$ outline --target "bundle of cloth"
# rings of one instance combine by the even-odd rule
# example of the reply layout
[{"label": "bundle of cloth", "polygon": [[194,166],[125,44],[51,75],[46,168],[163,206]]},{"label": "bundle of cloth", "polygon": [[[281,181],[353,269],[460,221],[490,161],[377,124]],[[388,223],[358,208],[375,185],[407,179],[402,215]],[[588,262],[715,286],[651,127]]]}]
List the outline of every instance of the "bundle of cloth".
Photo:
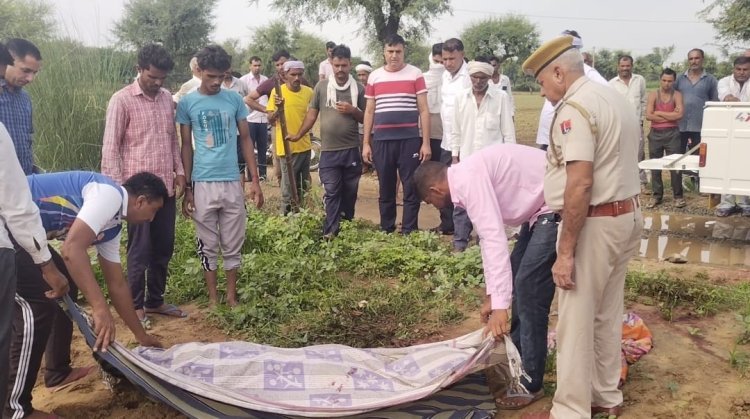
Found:
[{"label": "bundle of cloth", "polygon": [[[106,353],[97,353],[107,379],[111,380],[113,375],[130,381],[152,397],[175,408],[190,417],[229,417],[246,418],[287,417],[341,417],[377,411],[377,418],[435,418],[460,412],[461,417],[476,419],[492,418],[493,400],[482,371],[489,368],[510,379],[508,384],[518,392],[526,393],[519,380],[524,374],[519,353],[509,338],[502,342],[482,337],[482,330],[471,333],[451,340],[402,348],[379,348],[361,349],[331,344],[292,349],[275,347],[248,342],[186,343],[166,349],[139,347],[131,350],[115,342]],[[81,331],[90,347],[97,338],[92,331],[90,317],[66,296],[63,306]]]}]

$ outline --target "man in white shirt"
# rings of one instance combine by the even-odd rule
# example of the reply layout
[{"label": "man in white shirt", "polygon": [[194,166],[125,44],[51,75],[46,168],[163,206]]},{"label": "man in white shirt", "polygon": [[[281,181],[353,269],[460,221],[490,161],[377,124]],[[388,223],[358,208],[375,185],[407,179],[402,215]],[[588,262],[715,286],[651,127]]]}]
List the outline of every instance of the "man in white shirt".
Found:
[{"label": "man in white shirt", "polygon": [[[256,157],[260,180],[265,180],[267,176],[267,165],[266,156],[268,144],[268,122],[266,114],[248,107],[250,113],[247,118],[250,132],[250,136],[254,143],[256,148]],[[269,78],[261,74],[262,60],[257,56],[250,57],[250,72],[240,78],[248,87],[249,92],[256,91],[259,85]],[[267,107],[268,95],[263,95],[256,101],[264,107]]]},{"label": "man in white shirt", "polygon": [[[511,106],[512,115],[515,116],[515,105],[514,98],[512,92],[512,86],[509,77],[501,72],[502,66],[496,56],[489,57],[489,62],[492,66],[494,68],[494,72],[490,81],[493,85],[507,93]],[[476,61],[483,61],[478,58],[477,56]]]},{"label": "man in white shirt", "polygon": [[[442,63],[442,54],[443,42],[432,44],[432,50],[429,57],[429,69],[423,74],[427,88],[427,101],[430,114],[430,142],[432,153],[431,160],[440,162],[442,156],[441,147],[443,135],[443,123],[441,117],[441,91],[443,76],[445,72],[445,68]],[[439,208],[440,224],[429,230],[444,235],[450,235],[454,233],[454,229],[452,209],[448,208]]]},{"label": "man in white shirt", "polygon": [[[554,107],[546,98],[540,115],[536,142],[542,149],[546,150],[549,144],[549,139],[550,129],[554,113]],[[609,85],[607,80],[594,68],[584,63],[584,72],[586,77],[597,83],[604,85]],[[560,35],[569,35],[574,37],[573,45],[580,50],[583,46],[582,40],[579,34],[574,30],[565,30]]]},{"label": "man in white shirt", "polygon": [[[734,61],[733,74],[723,78],[718,83],[717,89],[719,100],[726,102],[750,102],[750,88],[747,83],[750,76],[750,50],[747,50],[744,56],[737,57]],[[741,212],[743,216],[750,217],[750,197],[746,196],[722,195],[721,202],[717,207],[715,211],[715,215],[721,217],[725,217],[737,212]]]},{"label": "man in white shirt", "polygon": [[[646,80],[640,75],[632,72],[634,62],[632,56],[626,55],[621,55],[618,61],[618,75],[609,81],[609,85],[626,98],[629,103],[633,106],[636,117],[641,125],[641,135],[639,140],[638,153],[638,162],[642,161],[645,157],[644,148],[643,125],[646,107]],[[641,169],[639,173],[640,180],[642,187],[648,183],[646,171]]]},{"label": "man in white shirt", "polygon": [[[452,154],[452,164],[457,164],[474,153],[491,144],[516,142],[512,110],[509,98],[505,91],[495,88],[490,88],[490,81],[494,71],[493,66],[487,62],[471,61],[467,65],[472,87],[457,94],[455,98],[453,122],[451,134]],[[455,207],[453,215],[454,226],[453,247],[456,252],[466,250],[472,229],[472,223],[465,209],[460,207]]]},{"label": "man in white shirt", "polygon": [[[443,44],[442,53],[443,65],[445,69],[442,75],[442,80],[440,90],[441,105],[440,108],[440,114],[442,122],[442,131],[441,152],[440,161],[445,164],[450,165],[452,161],[452,148],[451,139],[452,123],[454,115],[454,110],[455,98],[458,93],[470,88],[471,84],[465,60],[464,46],[461,40],[454,38],[446,40]],[[444,208],[441,209],[441,218],[446,217],[453,219],[453,206],[449,204]]]},{"label": "man in white shirt", "polygon": [[196,57],[192,57],[189,63],[189,66],[192,74],[192,78],[186,82],[182,84],[178,92],[173,95],[173,101],[178,104],[182,97],[191,92],[195,90],[200,85],[199,70],[197,66],[197,61]]},{"label": "man in white shirt", "polygon": [[332,50],[336,47],[336,43],[332,41],[328,41],[326,44],[326,50],[327,58],[319,64],[319,81],[328,79],[333,76],[334,72],[333,67],[331,62],[332,58]]}]

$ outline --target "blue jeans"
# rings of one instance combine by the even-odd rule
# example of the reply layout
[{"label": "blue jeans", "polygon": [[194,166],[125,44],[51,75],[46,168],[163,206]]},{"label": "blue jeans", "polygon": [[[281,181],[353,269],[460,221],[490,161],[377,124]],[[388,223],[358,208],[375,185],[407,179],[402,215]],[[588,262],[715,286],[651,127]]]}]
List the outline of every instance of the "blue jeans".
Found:
[{"label": "blue jeans", "polygon": [[268,132],[266,123],[254,123],[248,122],[250,136],[253,141],[256,148],[256,159],[258,168],[259,176],[263,178],[267,177],[267,160],[266,155],[268,147]]},{"label": "blue jeans", "polygon": [[550,306],[555,292],[551,269],[556,259],[556,246],[559,215],[550,213],[541,215],[532,228],[526,222],[522,227],[517,241],[511,254],[511,263],[513,275],[513,294],[511,328],[511,337],[520,352],[525,372],[531,377],[530,382],[522,378],[522,382],[529,392],[537,392],[542,388],[547,352],[547,337]]},{"label": "blue jeans", "polygon": [[[451,232],[455,229],[453,212],[454,214],[454,205],[450,201],[446,207],[439,209],[440,217],[441,223],[440,221],[439,229],[444,232]],[[440,140],[438,140],[437,149],[437,159],[432,161],[440,161],[450,167],[452,163],[452,156],[450,151],[444,150],[440,147]],[[436,157],[434,153],[432,157]]]},{"label": "blue jeans", "polygon": [[457,206],[453,210],[453,222],[454,228],[453,245],[454,249],[460,250],[464,250],[468,247],[468,243],[473,229],[473,225],[465,209]]}]

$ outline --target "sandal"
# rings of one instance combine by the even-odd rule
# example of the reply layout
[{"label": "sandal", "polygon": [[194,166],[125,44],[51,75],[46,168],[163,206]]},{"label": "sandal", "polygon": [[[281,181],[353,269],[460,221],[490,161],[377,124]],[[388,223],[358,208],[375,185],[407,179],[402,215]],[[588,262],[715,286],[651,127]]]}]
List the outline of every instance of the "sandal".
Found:
[{"label": "sandal", "polygon": [[620,405],[609,408],[595,406],[591,406],[591,413],[593,416],[600,415],[604,415],[604,417],[609,418],[614,417],[618,417],[622,415],[622,407]]},{"label": "sandal", "polygon": [[647,205],[646,206],[647,209],[652,209],[660,205],[661,205],[662,201],[661,199],[651,199]]},{"label": "sandal", "polygon": [[183,311],[173,304],[164,304],[158,308],[145,308],[146,313],[154,314],[158,314],[180,318],[184,318],[189,317],[187,313]]},{"label": "sandal", "polygon": [[534,393],[524,394],[507,391],[505,396],[496,398],[495,401],[496,407],[500,410],[519,410],[524,408],[536,401],[544,397],[544,390],[542,389]]}]

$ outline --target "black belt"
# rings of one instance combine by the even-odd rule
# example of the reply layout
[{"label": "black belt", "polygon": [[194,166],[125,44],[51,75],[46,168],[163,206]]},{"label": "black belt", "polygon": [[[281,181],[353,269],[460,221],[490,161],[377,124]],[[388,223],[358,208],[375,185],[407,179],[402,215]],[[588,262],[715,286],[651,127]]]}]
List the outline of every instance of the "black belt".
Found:
[{"label": "black belt", "polygon": [[559,213],[555,212],[549,212],[551,213],[546,213],[539,216],[538,215],[537,223],[542,222],[540,223],[544,224],[552,222],[559,222],[561,221],[561,217]]}]

